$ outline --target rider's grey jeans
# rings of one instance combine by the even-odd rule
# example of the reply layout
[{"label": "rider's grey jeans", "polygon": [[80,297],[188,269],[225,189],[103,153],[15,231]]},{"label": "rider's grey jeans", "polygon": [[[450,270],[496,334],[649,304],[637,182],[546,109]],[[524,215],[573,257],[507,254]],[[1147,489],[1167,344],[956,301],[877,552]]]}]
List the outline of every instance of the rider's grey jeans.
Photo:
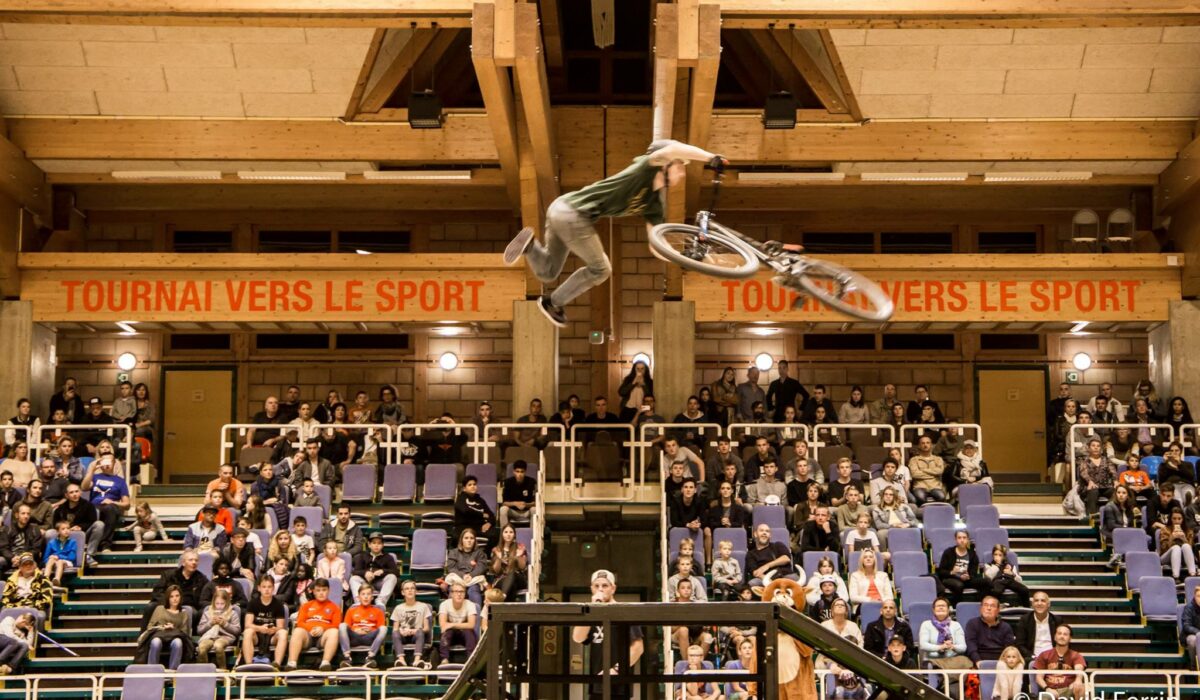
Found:
[{"label": "rider's grey jeans", "polygon": [[574,253],[584,265],[575,271],[551,294],[551,303],[561,308],[593,287],[602,283],[610,276],[612,268],[591,218],[579,212],[560,197],[548,207],[545,229],[544,244],[534,240],[524,255],[536,277],[544,283],[552,282],[561,274],[568,253]]}]

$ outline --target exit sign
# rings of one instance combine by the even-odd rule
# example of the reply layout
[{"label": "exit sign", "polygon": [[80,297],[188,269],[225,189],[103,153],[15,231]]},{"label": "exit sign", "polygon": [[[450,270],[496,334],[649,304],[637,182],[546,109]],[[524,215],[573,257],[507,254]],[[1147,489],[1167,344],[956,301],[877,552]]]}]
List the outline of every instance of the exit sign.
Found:
[{"label": "exit sign", "polygon": [[1081,373],[1078,371],[1072,370],[1066,372],[1064,382],[1070,384],[1076,384],[1080,383],[1081,379]]}]

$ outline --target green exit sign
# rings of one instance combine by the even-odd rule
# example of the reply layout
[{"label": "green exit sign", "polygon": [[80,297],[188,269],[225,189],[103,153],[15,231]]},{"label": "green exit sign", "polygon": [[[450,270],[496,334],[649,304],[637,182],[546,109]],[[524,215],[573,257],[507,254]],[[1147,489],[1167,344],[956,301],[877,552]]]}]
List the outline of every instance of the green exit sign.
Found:
[{"label": "green exit sign", "polygon": [[592,330],[589,335],[589,343],[595,345],[603,345],[605,341],[605,333],[601,330]]},{"label": "green exit sign", "polygon": [[1069,384],[1078,384],[1081,379],[1081,372],[1073,370],[1065,372],[1065,382]]}]

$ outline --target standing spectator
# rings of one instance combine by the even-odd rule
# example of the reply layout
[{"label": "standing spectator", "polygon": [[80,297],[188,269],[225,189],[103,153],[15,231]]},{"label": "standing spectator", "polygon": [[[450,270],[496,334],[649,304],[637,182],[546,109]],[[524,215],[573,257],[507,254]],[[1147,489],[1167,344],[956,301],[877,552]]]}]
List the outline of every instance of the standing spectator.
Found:
[{"label": "standing spectator", "polygon": [[753,407],[755,403],[765,403],[765,393],[759,385],[760,370],[753,366],[748,369],[747,381],[736,386],[737,408],[737,418],[743,422],[754,422],[754,412]]},{"label": "standing spectator", "polygon": [[378,669],[376,657],[386,637],[387,629],[387,620],[385,616],[386,602],[381,602],[378,606],[373,603],[374,589],[370,586],[361,586],[354,595],[358,603],[347,610],[342,621],[338,627],[339,641],[343,660],[340,665],[341,669],[353,666],[351,646],[368,645],[369,649],[363,666],[368,669]]},{"label": "standing spectator", "polygon": [[41,553],[45,549],[43,530],[30,521],[31,510],[28,505],[17,505],[9,525],[0,527],[0,572],[4,572],[16,564],[17,558],[24,553]]},{"label": "standing spectator", "polygon": [[487,501],[478,492],[478,478],[473,475],[468,475],[464,479],[459,493],[455,501],[454,518],[455,533],[459,534],[468,529],[478,533],[478,537],[483,540],[482,545],[486,547],[495,536],[495,515]]},{"label": "standing spectator", "polygon": [[39,418],[32,413],[32,405],[29,399],[22,397],[16,402],[17,414],[8,420],[7,425],[12,427],[23,426],[28,431],[10,430],[5,431],[5,445],[12,445],[18,440],[22,440],[28,443],[34,440],[41,423]]},{"label": "standing spectator", "polygon": [[824,408],[825,413],[823,422],[834,423],[838,422],[838,416],[832,401],[828,396],[826,386],[818,383],[814,388],[812,395],[805,403],[802,413],[802,418],[805,423],[814,424],[817,420],[817,408]]},{"label": "standing spectator", "polygon": [[284,398],[279,404],[279,412],[282,419],[286,422],[291,422],[299,416],[300,399],[301,391],[299,387],[295,385],[291,385],[284,391]]},{"label": "standing spectator", "polygon": [[905,418],[908,423],[916,423],[920,422],[923,406],[930,403],[933,407],[935,423],[945,423],[945,417],[936,401],[930,399],[928,387],[925,385],[916,385],[914,388],[914,399],[909,401],[906,408]]},{"label": "standing spectator", "polygon": [[912,630],[908,623],[898,617],[896,601],[889,597],[885,597],[882,602],[880,610],[880,617],[867,625],[864,631],[864,641],[863,646],[865,650],[881,657],[885,655],[888,646],[893,639],[900,639],[903,643],[905,651],[914,652],[916,648]]},{"label": "standing spectator", "polygon": [[963,599],[964,589],[972,588],[978,591],[990,588],[990,583],[981,579],[979,560],[966,530],[958,530],[955,534],[955,545],[947,548],[942,554],[936,569],[936,574],[946,591],[950,600],[956,604]]},{"label": "standing spectator", "polygon": [[339,637],[338,631],[342,616],[339,606],[328,598],[329,584],[325,579],[319,579],[313,582],[312,587],[314,597],[303,604],[299,609],[294,630],[289,644],[288,659],[285,670],[293,671],[297,670],[299,655],[315,641],[319,644],[322,652],[321,661],[318,670],[324,673],[332,670],[332,659],[338,647]]},{"label": "standing spectator", "polygon": [[654,395],[653,382],[649,366],[644,362],[639,361],[634,363],[619,387],[618,392],[621,402],[620,418],[622,422],[632,422],[633,418],[641,409],[644,397]]},{"label": "standing spectator", "polygon": [[892,407],[900,403],[897,397],[897,391],[894,384],[889,383],[884,385],[882,397],[870,403],[868,407],[870,422],[873,424],[886,424],[892,414]]},{"label": "standing spectator", "polygon": [[1062,621],[1058,616],[1050,611],[1051,599],[1045,591],[1037,590],[1032,595],[1032,611],[1022,616],[1018,622],[1017,633],[1017,647],[1024,658],[1034,658],[1054,646],[1054,631]]},{"label": "standing spectator", "polygon": [[235,646],[242,629],[241,608],[232,603],[230,594],[224,590],[218,590],[213,594],[212,603],[203,611],[197,630],[199,635],[197,661],[202,664],[209,663],[209,652],[214,653],[215,664],[219,670],[225,670],[227,666],[225,651],[226,647]]},{"label": "standing spectator", "polygon": [[843,423],[866,424],[870,422],[870,413],[869,408],[864,399],[862,386],[854,385],[851,390],[849,399],[843,403],[837,413],[839,421]]},{"label": "standing spectator", "polygon": [[1015,645],[1016,639],[1011,627],[999,617],[999,602],[996,597],[989,595],[982,598],[979,617],[970,620],[965,627],[965,638],[967,645],[967,654],[976,665],[985,660],[998,660],[1001,654],[1007,647]]},{"label": "standing spectator", "polygon": [[277,670],[281,669],[287,649],[288,637],[287,615],[283,603],[275,597],[275,580],[269,576],[264,576],[258,581],[257,588],[258,594],[248,603],[243,622],[244,633],[242,647],[242,655],[243,663],[269,663],[272,646],[274,647],[273,667]]},{"label": "standing spectator", "polygon": [[63,411],[68,423],[82,423],[85,413],[85,409],[82,398],[78,394],[77,380],[73,377],[67,377],[64,381],[60,392],[53,395],[49,401],[49,414],[53,415],[58,409]]},{"label": "standing spectator", "polygon": [[411,667],[418,670],[429,670],[430,666],[429,662],[423,660],[423,656],[428,656],[432,640],[432,608],[428,603],[417,601],[417,584],[411,580],[406,580],[401,587],[403,599],[392,611],[391,618],[393,625],[392,637],[395,660],[394,668],[405,668],[410,666],[403,647],[405,640],[411,639],[414,647]]},{"label": "standing spectator", "polygon": [[663,462],[669,472],[674,464],[684,464],[683,474],[688,477],[693,478],[702,483],[705,476],[705,464],[690,448],[681,446],[675,437],[669,437],[664,440]]},{"label": "standing spectator", "polygon": [[384,538],[380,531],[370,533],[368,544],[368,550],[361,552],[353,557],[353,567],[350,588],[351,596],[356,599],[361,588],[368,587],[379,592],[378,604],[386,608],[398,583],[399,573],[396,562],[392,555],[384,552]]},{"label": "standing spectator", "polygon": [[722,372],[721,377],[710,386],[712,400],[720,418],[719,422],[723,427],[738,421],[738,408],[739,402],[735,380],[735,370],[731,367],[726,367]]},{"label": "standing spectator", "polygon": [[[602,626],[577,626],[572,628],[571,636],[574,643],[588,645],[589,673],[593,675],[608,673],[628,673],[639,661],[644,651],[644,635],[640,626],[633,625],[624,628],[614,627],[614,632],[617,638],[617,652],[612,660],[614,665],[610,668],[605,667],[599,645],[605,640]],[[615,574],[605,569],[597,569],[591,576],[592,603],[611,603],[617,589]],[[633,696],[630,686],[613,684],[611,698],[627,698]],[[603,696],[600,683],[593,683],[588,690],[588,700],[595,700]],[[620,651],[628,646],[628,658]]]},{"label": "standing spectator", "polygon": [[502,500],[499,510],[499,523],[501,527],[510,524],[526,524],[531,521],[536,501],[537,484],[535,480],[526,476],[527,464],[524,460],[517,459],[512,465],[513,475],[505,479],[502,486]]},{"label": "standing spectator", "polygon": [[806,404],[809,398],[809,394],[805,387],[796,379],[789,377],[789,362],[785,360],[779,360],[778,365],[779,378],[770,383],[766,394],[765,403],[767,411],[771,413],[773,422],[782,423],[784,416],[784,411],[788,405],[798,410]]},{"label": "standing spectator", "polygon": [[787,544],[772,540],[772,532],[769,524],[761,523],[755,530],[754,545],[745,555],[745,571],[751,587],[764,586],[763,579],[771,573],[771,579],[786,578],[791,580],[800,581],[800,577],[796,572]]},{"label": "standing spectator", "polygon": [[113,473],[115,460],[111,458],[99,458],[90,465],[81,485],[82,489],[89,490],[89,499],[96,508],[98,518],[103,524],[103,530],[97,551],[106,552],[111,550],[115,532],[129,506],[130,496],[127,484],[123,478]]},{"label": "standing spectator", "polygon": [[927,435],[923,435],[918,439],[917,448],[918,452],[910,458],[908,466],[912,475],[912,490],[915,501],[919,506],[931,501],[947,502],[947,493],[942,479],[946,468],[944,461],[939,457],[932,454],[933,440]]},{"label": "standing spectator", "polygon": [[53,583],[38,567],[37,560],[32,552],[26,551],[17,555],[15,570],[7,579],[0,602],[5,609],[18,608],[33,608],[49,616],[53,595]]},{"label": "standing spectator", "polygon": [[[265,427],[247,431],[245,447],[260,446],[274,448],[281,443],[287,440],[286,430],[278,430]],[[264,401],[262,411],[255,413],[250,422],[257,425],[285,425],[284,416],[280,414],[278,397],[268,396]]]},{"label": "standing spectator", "polygon": [[[104,524],[99,520],[95,506],[89,501],[82,498],[82,491],[78,485],[70,484],[66,489],[65,499],[54,511],[52,518],[55,522],[66,521],[71,531],[79,531],[85,533],[86,551],[86,563],[90,568],[99,565],[94,557],[102,539]],[[2,528],[0,532],[0,561],[11,561],[5,552],[4,541],[10,528]],[[20,511],[27,506],[19,506],[14,521],[14,525],[21,519]],[[41,528],[33,528],[40,535]],[[31,535],[26,534],[26,540]],[[10,539],[16,535],[9,535]]]},{"label": "standing spectator", "polygon": [[206,492],[219,491],[223,493],[224,503],[235,509],[241,509],[246,497],[246,491],[243,483],[234,476],[234,468],[232,464],[224,464],[219,467],[218,477],[207,483]]},{"label": "standing spectator", "polygon": [[[1054,630],[1054,646],[1036,657],[1032,667],[1037,671],[1036,680],[1039,687],[1059,698],[1069,697],[1081,700],[1086,696],[1084,677],[1082,672],[1086,669],[1086,661],[1083,655],[1071,648],[1072,628],[1063,622]],[[1052,670],[1058,673],[1047,673]]]},{"label": "standing spectator", "polygon": [[14,442],[7,453],[7,459],[3,460],[3,467],[12,473],[14,484],[19,487],[26,488],[29,482],[36,477],[37,470],[36,466],[29,458],[29,450],[27,442],[22,439]]},{"label": "standing spectator", "polygon": [[323,550],[326,542],[333,541],[337,544],[339,554],[345,552],[356,556],[362,549],[362,536],[361,531],[357,524],[350,519],[351,509],[347,504],[340,504],[337,509],[335,522],[326,524],[322,530],[319,540],[319,545]]},{"label": "standing spectator", "polygon": [[134,437],[141,437],[153,443],[156,427],[157,412],[155,403],[151,400],[148,385],[139,382],[134,388],[134,396],[137,410],[134,419]]},{"label": "standing spectator", "polygon": [[449,662],[451,647],[456,641],[461,642],[466,648],[468,658],[474,650],[477,643],[476,626],[478,611],[477,605],[474,601],[466,600],[466,588],[460,583],[453,583],[450,588],[450,598],[442,602],[439,611],[439,627],[442,633],[439,648],[442,665]]},{"label": "standing spectator", "polygon": [[1194,589],[1192,600],[1188,601],[1184,608],[1181,621],[1180,645],[1184,647],[1188,656],[1190,669],[1196,669],[1200,661],[1200,585]]},{"label": "standing spectator", "polygon": [[343,403],[339,393],[336,389],[332,389],[327,392],[327,396],[325,402],[316,406],[313,410],[313,417],[320,423],[324,424],[337,423],[334,408],[337,404]]}]

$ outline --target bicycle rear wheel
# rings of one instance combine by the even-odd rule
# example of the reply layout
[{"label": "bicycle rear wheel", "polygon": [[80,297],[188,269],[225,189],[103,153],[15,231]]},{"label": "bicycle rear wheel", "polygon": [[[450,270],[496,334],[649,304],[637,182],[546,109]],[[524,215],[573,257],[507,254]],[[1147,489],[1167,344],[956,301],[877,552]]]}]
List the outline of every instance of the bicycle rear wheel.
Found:
[{"label": "bicycle rear wheel", "polygon": [[649,233],[648,240],[652,252],[662,260],[676,264],[687,269],[718,277],[737,279],[754,276],[759,267],[759,259],[753,247],[716,225],[711,223],[704,241],[698,239],[699,230],[696,226],[678,223],[665,223],[653,227]]},{"label": "bicycle rear wheel", "polygon": [[894,302],[878,284],[857,272],[830,262],[808,257],[802,273],[791,277],[807,294],[838,312],[868,321],[887,321],[894,312]]}]

